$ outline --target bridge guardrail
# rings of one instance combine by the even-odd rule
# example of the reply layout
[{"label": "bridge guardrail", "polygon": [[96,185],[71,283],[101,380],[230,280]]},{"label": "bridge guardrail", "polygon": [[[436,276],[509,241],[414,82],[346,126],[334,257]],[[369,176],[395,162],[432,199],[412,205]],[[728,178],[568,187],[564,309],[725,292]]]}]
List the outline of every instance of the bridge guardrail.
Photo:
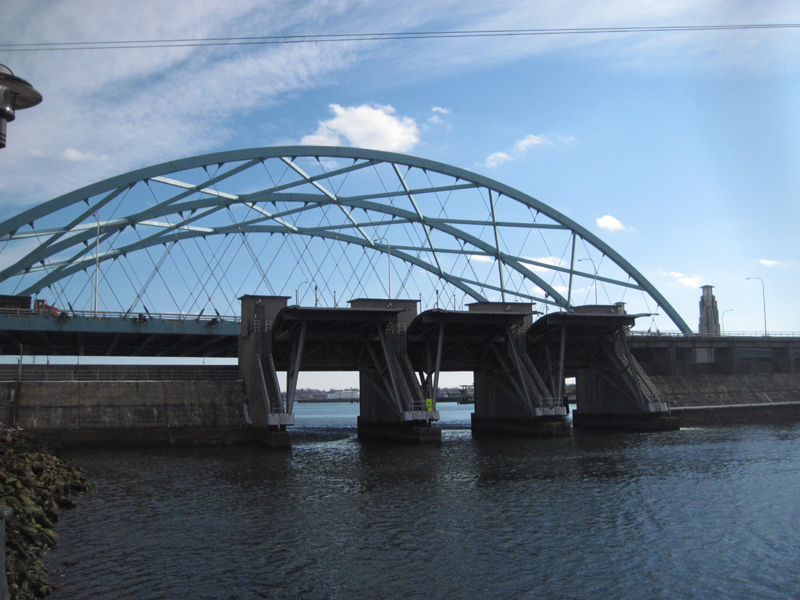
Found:
[{"label": "bridge guardrail", "polygon": [[[21,382],[50,382],[67,381],[72,382],[105,381],[229,381],[241,379],[238,366],[220,366],[180,368],[170,367],[152,367],[110,368],[102,366],[93,367],[87,366],[75,367],[58,365],[49,366],[22,365]],[[19,373],[17,365],[0,365],[0,382],[16,382]]]},{"label": "bridge guardrail", "polygon": [[677,331],[664,331],[654,332],[630,330],[628,335],[639,337],[671,337],[690,338],[717,339],[727,337],[779,337],[783,338],[788,337],[800,337],[800,332],[768,332],[766,336],[763,332],[749,331],[727,332],[723,334],[717,334],[695,333],[687,334]]},{"label": "bridge guardrail", "polygon": [[76,316],[99,319],[112,318],[125,318],[136,319],[142,316],[148,319],[187,321],[193,320],[206,322],[219,321],[241,322],[241,317],[237,315],[216,315],[176,313],[160,313],[108,311],[90,311],[66,309],[54,309],[59,312],[54,312],[53,307],[43,308],[44,309],[0,308],[0,314],[5,314],[21,316],[46,315],[57,317],[62,314],[72,317]]}]

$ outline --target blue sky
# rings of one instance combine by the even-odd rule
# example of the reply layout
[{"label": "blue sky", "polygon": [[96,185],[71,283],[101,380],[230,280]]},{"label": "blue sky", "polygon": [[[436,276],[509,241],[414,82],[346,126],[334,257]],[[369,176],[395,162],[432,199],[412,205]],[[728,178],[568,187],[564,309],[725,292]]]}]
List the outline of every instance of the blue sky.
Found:
[{"label": "blue sky", "polygon": [[[700,285],[712,284],[728,331],[763,331],[762,295],[757,277],[764,279],[769,331],[800,331],[797,309],[800,161],[800,29],[578,35],[60,52],[11,52],[0,49],[0,60],[45,95],[41,106],[21,112],[8,129],[8,148],[0,152],[0,215],[4,218],[20,209],[107,177],[167,160],[222,150],[320,141],[404,152],[472,170],[506,183],[556,208],[600,236],[654,283],[693,328],[697,327]],[[578,27],[800,23],[800,6],[790,1],[561,1],[502,2],[252,1],[183,3],[58,1],[46,3],[0,1],[0,37],[6,44],[310,34]]]}]

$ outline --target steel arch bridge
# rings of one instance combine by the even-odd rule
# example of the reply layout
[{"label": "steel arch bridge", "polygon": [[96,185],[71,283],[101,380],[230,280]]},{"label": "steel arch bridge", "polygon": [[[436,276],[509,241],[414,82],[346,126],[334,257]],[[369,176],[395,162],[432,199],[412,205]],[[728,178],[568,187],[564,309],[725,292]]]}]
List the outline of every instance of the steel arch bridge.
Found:
[{"label": "steel arch bridge", "polygon": [[347,299],[361,297],[419,298],[422,307],[462,309],[466,301],[532,301],[538,310],[571,310],[577,304],[626,302],[635,312],[665,313],[684,334],[692,331],[660,292],[623,257],[585,228],[541,201],[490,178],[445,164],[401,154],[343,147],[289,146],[228,151],[167,162],[113,177],[42,203],[0,223],[0,294],[47,295],[51,304],[74,310],[200,314],[238,314],[236,298],[244,294],[286,295],[301,303],[335,306]]}]

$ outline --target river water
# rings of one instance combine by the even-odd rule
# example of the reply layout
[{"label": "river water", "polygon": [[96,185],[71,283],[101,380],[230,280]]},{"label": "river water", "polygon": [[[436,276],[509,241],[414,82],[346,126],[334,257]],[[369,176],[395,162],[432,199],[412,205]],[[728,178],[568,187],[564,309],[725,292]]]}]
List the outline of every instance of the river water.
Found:
[{"label": "river water", "polygon": [[800,590],[800,425],[713,427],[652,434],[576,435],[568,439],[473,441],[468,428],[471,406],[441,404],[443,432],[442,445],[387,446],[358,443],[354,427],[358,404],[298,404],[294,447],[290,453],[247,447],[216,447],[105,452],[75,451],[65,455],[84,469],[97,491],[80,498],[77,509],[61,512],[59,545],[48,558],[57,599],[141,598],[276,599],[616,599],[799,598]]}]

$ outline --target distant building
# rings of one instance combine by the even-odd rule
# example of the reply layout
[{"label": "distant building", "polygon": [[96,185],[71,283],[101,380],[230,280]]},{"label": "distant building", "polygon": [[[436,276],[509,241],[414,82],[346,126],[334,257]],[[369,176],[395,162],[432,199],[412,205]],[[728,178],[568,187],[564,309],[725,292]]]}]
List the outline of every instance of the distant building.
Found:
[{"label": "distant building", "polygon": [[350,389],[346,390],[342,390],[330,392],[326,393],[326,399],[329,401],[349,401],[354,402],[359,400],[360,396],[359,390],[355,389]]},{"label": "distant building", "polygon": [[702,295],[700,301],[700,309],[699,332],[701,334],[720,335],[720,329],[719,314],[716,300],[712,291],[714,286],[706,285],[702,287]]}]

